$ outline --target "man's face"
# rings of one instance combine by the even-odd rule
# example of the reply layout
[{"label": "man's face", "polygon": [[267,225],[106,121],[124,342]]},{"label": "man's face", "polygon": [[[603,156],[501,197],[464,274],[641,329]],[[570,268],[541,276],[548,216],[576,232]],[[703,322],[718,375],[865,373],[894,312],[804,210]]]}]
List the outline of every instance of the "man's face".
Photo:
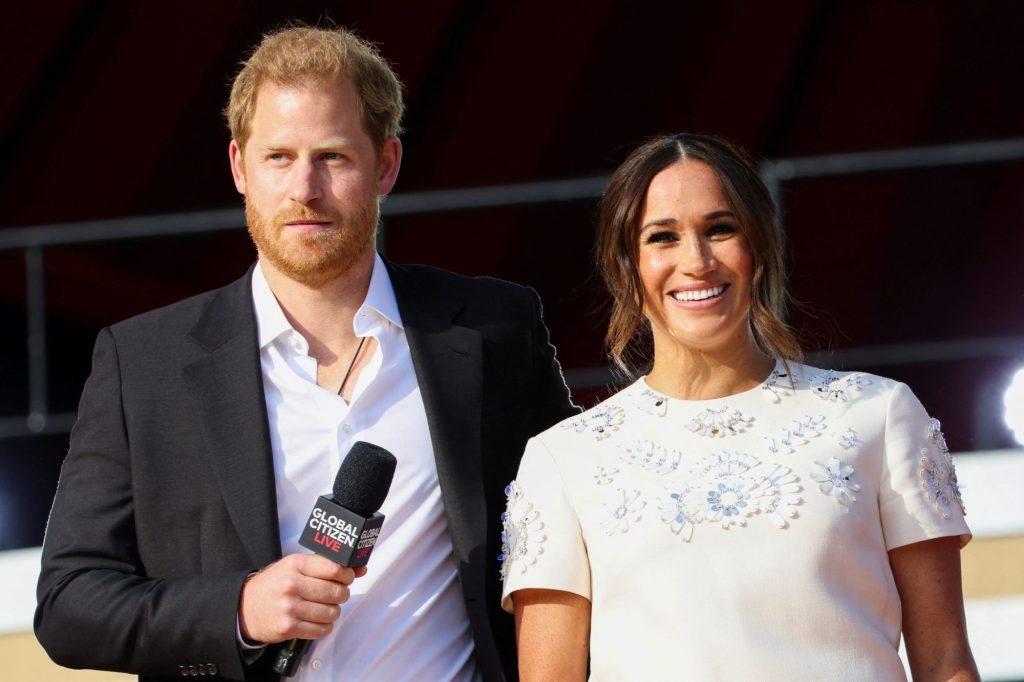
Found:
[{"label": "man's face", "polygon": [[259,88],[249,138],[243,151],[232,141],[229,151],[236,188],[244,195],[249,232],[257,248],[262,262],[294,280],[315,288],[344,274],[358,262],[372,262],[378,213],[378,196],[389,192],[398,173],[401,151],[397,138],[388,140],[379,154],[362,124],[353,85],[346,79],[340,82],[321,82],[288,87],[266,82]]}]

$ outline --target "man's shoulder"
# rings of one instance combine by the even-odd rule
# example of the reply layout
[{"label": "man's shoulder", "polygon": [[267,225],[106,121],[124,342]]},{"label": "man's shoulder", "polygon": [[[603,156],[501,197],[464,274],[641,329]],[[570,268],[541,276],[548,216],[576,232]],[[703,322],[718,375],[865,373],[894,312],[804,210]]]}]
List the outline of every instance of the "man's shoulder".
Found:
[{"label": "man's shoulder", "polygon": [[537,315],[540,309],[539,298],[534,289],[490,276],[468,276],[428,265],[388,264],[389,273],[403,315],[415,308],[426,308],[434,310],[461,310],[463,315],[494,321],[501,320],[518,324]]},{"label": "man's shoulder", "polygon": [[251,300],[249,281],[250,274],[247,273],[240,278],[228,284],[131,317],[111,325],[111,331],[117,337],[130,337],[147,336],[152,334],[163,335],[173,334],[177,331],[185,333],[193,328],[215,302],[231,307],[238,307]]},{"label": "man's shoulder", "polygon": [[471,276],[458,273],[434,266],[422,264],[398,264],[388,261],[388,268],[392,279],[404,279],[421,282],[425,284],[465,291],[471,293],[492,293],[523,296],[532,294],[529,287],[491,276]]}]

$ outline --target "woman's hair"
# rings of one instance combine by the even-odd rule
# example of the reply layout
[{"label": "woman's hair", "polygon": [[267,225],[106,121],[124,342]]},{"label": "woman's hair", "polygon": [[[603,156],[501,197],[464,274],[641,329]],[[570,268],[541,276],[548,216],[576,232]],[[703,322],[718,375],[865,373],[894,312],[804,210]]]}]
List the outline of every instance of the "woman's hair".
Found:
[{"label": "woman's hair", "polygon": [[639,229],[649,184],[658,173],[679,161],[692,160],[703,162],[713,169],[733,212],[737,214],[741,232],[747,240],[752,254],[753,268],[750,308],[750,325],[754,339],[762,351],[778,359],[800,361],[803,355],[793,332],[783,319],[786,302],[784,237],[771,196],[749,157],[737,147],[717,137],[684,133],[653,138],[635,149],[615,171],[600,201],[597,244],[597,261],[604,281],[612,297],[612,307],[605,342],[615,364],[630,377],[636,368],[631,361],[635,351],[650,347],[650,325],[644,314],[644,295],[638,267]]}]

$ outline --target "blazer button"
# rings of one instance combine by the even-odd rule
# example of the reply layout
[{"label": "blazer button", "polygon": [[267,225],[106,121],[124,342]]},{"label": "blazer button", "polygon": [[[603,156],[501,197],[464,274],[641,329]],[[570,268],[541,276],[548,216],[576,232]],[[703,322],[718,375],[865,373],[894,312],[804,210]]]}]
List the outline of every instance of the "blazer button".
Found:
[{"label": "blazer button", "polygon": [[218,670],[217,666],[213,663],[208,663],[206,666],[206,673],[211,676],[215,676],[218,674]]},{"label": "blazer button", "polygon": [[189,672],[187,666],[181,665],[178,668],[181,676],[188,676]]},{"label": "blazer button", "polygon": [[198,670],[196,666],[194,665],[190,665],[189,668],[189,675],[194,677],[199,675]]}]

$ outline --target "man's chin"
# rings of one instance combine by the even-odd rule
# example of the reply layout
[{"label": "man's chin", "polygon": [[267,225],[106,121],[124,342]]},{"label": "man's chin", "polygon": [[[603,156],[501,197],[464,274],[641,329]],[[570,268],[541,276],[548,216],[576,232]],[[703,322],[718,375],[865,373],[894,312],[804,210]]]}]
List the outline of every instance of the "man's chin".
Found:
[{"label": "man's chin", "polygon": [[260,257],[277,271],[294,281],[311,288],[317,288],[342,278],[353,268],[359,259],[349,254],[335,254],[328,256],[321,254],[317,257],[288,255],[283,257],[279,254],[271,254],[263,252]]}]

